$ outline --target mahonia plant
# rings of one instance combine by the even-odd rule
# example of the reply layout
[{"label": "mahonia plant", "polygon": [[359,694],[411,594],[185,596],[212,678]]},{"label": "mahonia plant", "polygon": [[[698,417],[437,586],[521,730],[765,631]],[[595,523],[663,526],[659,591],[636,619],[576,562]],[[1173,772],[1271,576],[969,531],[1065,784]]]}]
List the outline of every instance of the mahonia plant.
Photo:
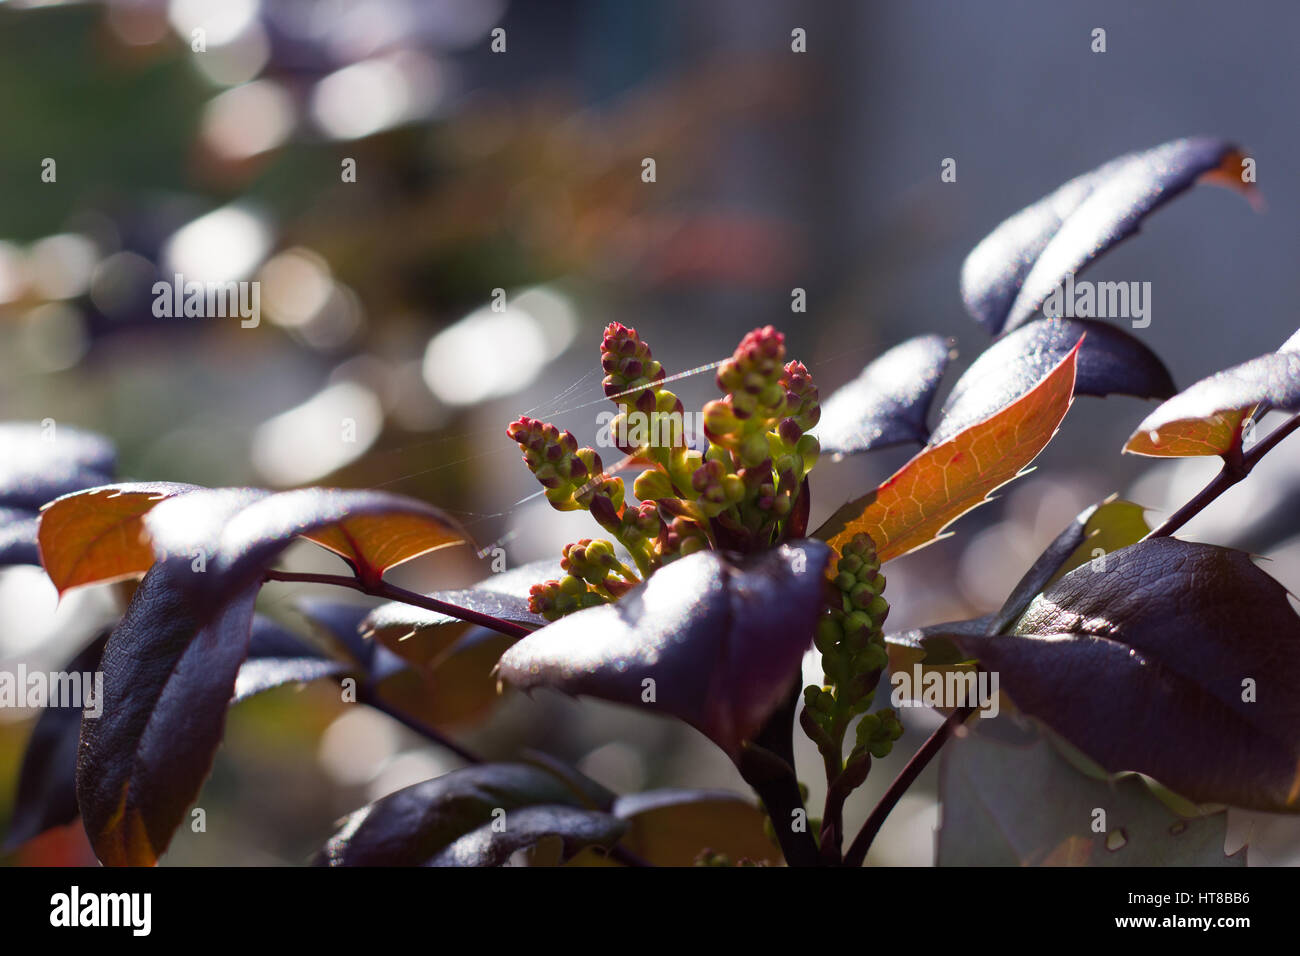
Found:
[{"label": "mahonia plant", "polygon": [[[715,374],[722,397],[704,405],[695,435],[665,371],[636,330],[612,322],[600,341],[605,394],[618,408],[609,435],[621,459],[610,464],[558,426],[522,416],[506,429],[554,509],[588,511],[601,533],[562,548],[559,578],[528,565],[471,587],[417,594],[385,579],[393,566],[470,539],[454,518],[424,502],[376,490],[223,488],[116,480],[115,449],[105,438],[52,422],[0,424],[0,564],[40,565],[58,592],[110,583],[128,598],[119,622],[85,646],[69,668],[104,674],[96,720],[61,706],[42,713],[22,765],[9,846],[80,817],[96,856],[108,866],[157,863],[207,779],[231,704],[284,683],[337,680],[348,700],[392,716],[465,764],[361,807],[321,847],[327,865],[499,865],[523,852],[534,865],[592,861],[642,865],[862,866],[883,822],[923,769],[942,749],[940,863],[1042,862],[1140,851],[1113,847],[1077,806],[1101,806],[1126,787],[1128,845],[1222,865],[1225,805],[1275,813],[1300,812],[1295,770],[1300,754],[1300,621],[1283,588],[1242,551],[1174,536],[1300,426],[1300,337],[1181,390],[1147,344],[1119,325],[1048,308],[1062,283],[1133,232],[1147,214],[1200,181],[1240,183],[1241,150],[1224,140],[1192,137],[1122,157],[1075,179],[998,227],[964,262],[960,287],[967,312],[995,338],[930,412],[953,349],[941,336],[921,335],[889,349],[823,402],[806,366],[787,359],[784,335],[770,326],[750,331]],[[1115,394],[1162,401],[1129,437],[1125,452],[1156,457],[1218,456],[1220,475],[1154,529],[1137,506],[1110,496],[1068,523],[993,614],[890,633],[883,564],[940,540],[955,521],[1022,473],[1058,431],[1075,397]],[[455,731],[488,714],[500,690],[541,688],[632,706],[692,726],[719,747],[757,796],[680,790],[617,795],[549,754],[483,756],[457,741]],[[911,443],[920,449],[889,477],[811,528],[810,472],[820,461]],[[844,825],[846,801],[902,740],[902,704],[931,706],[943,720],[916,749],[850,841]],[[262,587],[331,584],[385,600],[375,608],[315,600],[300,605],[315,641],[255,611]],[[350,574],[298,573],[279,567],[281,554],[296,540],[309,540],[344,560]],[[795,726],[817,746],[825,773],[824,804],[816,817],[796,768]],[[1290,508],[1261,516],[1253,540],[1300,532]],[[1072,795],[1053,807],[1016,783],[1024,778]],[[811,647],[820,655],[822,682],[804,687],[803,664]],[[992,803],[1001,822],[993,849],[978,821]],[[985,733],[1004,696],[1013,716]],[[699,846],[683,847],[680,833],[705,827]],[[1256,427],[1270,411],[1280,423],[1260,437]],[[1033,835],[1015,832],[1019,818],[1033,818]],[[888,674],[892,706],[877,700]],[[630,495],[619,473],[636,468]]]}]

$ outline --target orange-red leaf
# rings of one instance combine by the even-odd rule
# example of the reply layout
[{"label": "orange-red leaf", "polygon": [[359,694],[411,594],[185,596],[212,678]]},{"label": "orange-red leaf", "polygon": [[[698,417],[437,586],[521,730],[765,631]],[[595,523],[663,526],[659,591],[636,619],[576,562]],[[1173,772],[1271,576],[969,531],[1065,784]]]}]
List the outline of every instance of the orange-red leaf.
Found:
[{"label": "orange-red leaf", "polygon": [[838,551],[858,532],[870,535],[883,562],[895,558],[937,540],[955,519],[987,500],[989,493],[1018,476],[1050,441],[1072,402],[1079,344],[1025,394],[995,414],[939,444],[925,448],[873,492],[842,507],[815,534]]},{"label": "orange-red leaf", "polygon": [[[60,594],[76,586],[120,580],[143,574],[155,563],[156,549],[143,518],[164,499],[204,489],[184,484],[152,482],[107,485],[65,495],[44,507],[37,535],[42,563]],[[387,569],[434,550],[467,540],[455,522],[439,510],[419,501],[373,492],[341,492],[324,489],[305,489],[279,494],[270,508],[278,514],[294,516],[289,525],[302,527],[301,535],[346,559],[366,580],[377,580]],[[311,527],[314,508],[331,507],[338,519]]]},{"label": "orange-red leaf", "polygon": [[38,532],[38,542],[42,564],[60,594],[77,586],[126,579],[146,572],[154,562],[154,552],[143,526],[142,517],[164,498],[192,490],[197,486],[162,482],[108,484],[107,485],[65,495],[46,505],[41,515]]},{"label": "orange-red leaf", "polygon": [[466,538],[451,520],[431,506],[425,506],[415,513],[394,511],[387,513],[352,515],[324,528],[302,534],[307,538],[344,558],[363,575],[377,579],[388,569],[431,551],[463,542]]},{"label": "orange-red leaf", "polygon": [[1300,338],[1298,331],[1274,353],[1268,353],[1219,372],[1201,380],[1164,402],[1147,416],[1130,437],[1123,450],[1129,453],[1158,457],[1223,456],[1241,447],[1243,420],[1248,416],[1255,418],[1258,407],[1293,410],[1300,409]]},{"label": "orange-red leaf", "polygon": [[1137,429],[1123,447],[1123,452],[1153,457],[1179,457],[1220,456],[1230,451],[1239,441],[1239,430],[1247,409],[1228,409],[1204,418],[1181,419],[1162,425],[1156,429]]}]

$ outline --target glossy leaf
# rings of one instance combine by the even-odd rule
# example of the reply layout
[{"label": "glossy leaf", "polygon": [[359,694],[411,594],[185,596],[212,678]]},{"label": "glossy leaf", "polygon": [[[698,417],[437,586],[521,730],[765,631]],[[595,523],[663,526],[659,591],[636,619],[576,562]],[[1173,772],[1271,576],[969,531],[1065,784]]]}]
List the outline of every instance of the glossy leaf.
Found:
[{"label": "glossy leaf", "polygon": [[566,573],[562,568],[560,559],[543,559],[524,564],[504,571],[494,573],[474,585],[475,589],[509,595],[527,600],[533,585],[549,580],[562,578]]},{"label": "glossy leaf", "polygon": [[[572,614],[520,640],[502,656],[498,671],[505,682],[524,690],[542,687],[639,706],[686,721],[708,736],[734,758],[786,695],[808,645],[823,598],[822,578],[830,553],[820,542],[801,540],[734,563],[717,552],[698,552],[668,564],[617,602]],[[653,700],[646,700],[647,686],[654,689]]]},{"label": "glossy leaf", "polygon": [[1137,231],[1147,215],[1203,178],[1242,187],[1239,149],[1225,140],[1197,137],[1177,140],[1150,149],[1125,155],[1064,184],[1048,196],[1004,221],[972,251],[963,264],[961,280],[962,296],[968,312],[992,334],[1015,329],[1039,316],[1042,304],[1068,273],[1076,274],[1110,248]]},{"label": "glossy leaf", "polygon": [[[424,551],[431,540],[451,534],[439,515],[419,502],[374,492],[302,491],[274,495],[251,489],[197,490],[159,502],[143,519],[158,559],[137,590],[122,621],[110,636],[103,663],[106,693],[104,717],[83,726],[78,767],[78,794],[88,834],[99,858],[109,865],[153,863],[167,846],[189,803],[199,792],[224,729],[225,713],[249,645],[253,603],[265,570],[296,537],[326,529],[347,530],[350,551],[362,574],[381,573],[391,563]],[[363,544],[393,515],[408,532],[414,519],[422,522],[428,531],[407,535],[400,546]]]},{"label": "glossy leaf", "polygon": [[[305,537],[335,552],[349,562],[363,579],[377,581],[387,569],[436,549],[465,542],[466,538],[448,516],[421,501],[382,492],[310,488],[273,494],[253,489],[218,489],[195,492],[161,501],[145,518],[146,529],[153,539],[156,554],[177,551],[170,537],[174,526],[188,536],[192,527],[201,527],[218,568],[227,574],[251,568],[257,574],[297,535]],[[222,527],[209,527],[210,503],[238,499],[242,504]]]},{"label": "glossy leaf", "polygon": [[[397,602],[377,606],[359,624],[361,636],[387,649],[409,665],[414,673],[397,676],[381,688],[385,694],[397,694],[407,707],[435,726],[453,726],[473,722],[486,713],[500,698],[494,668],[502,653],[514,643],[514,638],[439,613]],[[462,606],[535,627],[547,622],[528,611],[526,599],[483,589],[436,592],[432,596]]]},{"label": "glossy leaf", "polygon": [[720,790],[686,790],[664,789],[618,797],[611,812],[630,825],[621,843],[643,859],[657,866],[691,866],[703,849],[725,854],[734,862],[747,860],[777,865],[783,861],[780,849],[765,833],[765,814],[751,802],[736,794]]},{"label": "glossy leaf", "polygon": [[1024,395],[1082,341],[1077,358],[1074,394],[1098,396],[1121,394],[1145,398],[1166,398],[1174,393],[1174,384],[1166,368],[1150,349],[1125,330],[1103,322],[1075,319],[1041,319],[1008,333],[985,350],[956,382],[944,405],[931,442],[937,445],[992,415]]},{"label": "glossy leaf", "polygon": [[351,814],[324,847],[319,862],[332,866],[416,866],[432,859],[459,838],[494,820],[494,811],[509,812],[530,806],[559,805],[581,808],[581,804],[566,784],[543,768],[520,764],[484,764],[464,768],[399,790]]},{"label": "glossy leaf", "polygon": [[[391,602],[377,606],[360,624],[363,634],[382,643],[399,653],[401,646],[414,641],[422,646],[418,656],[429,666],[434,666],[466,626],[463,620],[438,612],[417,607],[401,602]],[[530,611],[528,598],[477,588],[431,592],[428,596],[441,601],[534,628],[545,626],[547,620]]]},{"label": "glossy leaf", "polygon": [[49,501],[66,493],[110,481],[115,465],[116,453],[111,443],[97,434],[52,422],[47,424],[32,422],[0,422],[0,507],[36,510]]},{"label": "glossy leaf", "polygon": [[153,548],[145,532],[143,518],[153,507],[166,498],[196,490],[197,486],[170,482],[113,484],[72,493],[50,502],[41,510],[39,535],[42,564],[60,594],[74,587],[123,579],[142,574],[152,566],[154,558]]},{"label": "glossy leaf", "polygon": [[1264,403],[1273,408],[1291,411],[1300,410],[1300,352],[1282,351],[1261,356],[1202,380],[1165,402],[1144,419],[1125,445],[1124,451],[1148,456],[1177,457],[1224,454],[1239,442],[1239,427],[1242,420],[1256,405]]},{"label": "glossy leaf", "polygon": [[974,619],[944,623],[887,634],[885,640],[892,672],[910,672],[919,664],[923,673],[967,672],[977,668],[972,655],[959,646],[956,639],[962,635],[980,636],[1004,633],[1021,615],[1036,596],[1069,571],[1097,560],[1099,551],[1104,555],[1140,541],[1150,530],[1144,519],[1142,507],[1112,495],[1103,502],[1085,509],[1058,536],[1023,576],[998,612]]},{"label": "glossy leaf", "polygon": [[[302,535],[340,556],[352,566],[363,580],[378,581],[386,570],[430,552],[465,542],[467,538],[456,522],[439,509],[412,499],[375,491],[337,491],[326,489],[305,489],[276,495],[276,507],[310,516],[311,521],[325,508],[335,514],[335,519]],[[322,493],[332,500],[322,503]]]},{"label": "glossy leaf", "polygon": [[937,335],[925,335],[910,339],[892,348],[867,365],[857,378],[838,389],[823,402],[816,432],[823,453],[843,455],[909,442],[926,443],[928,436],[926,420],[930,404],[948,363],[954,354],[951,341]]},{"label": "glossy leaf", "polygon": [[1033,601],[1008,635],[954,637],[955,642],[988,670],[999,673],[1001,688],[1021,710],[1038,718],[1108,772],[1134,771],[1146,774],[1185,798],[1277,812],[1300,810],[1300,700],[1293,690],[1300,685],[1300,620],[1289,604],[1285,590],[1241,552],[1168,538],[1151,538],[1107,556],[1104,571],[1085,565],[1064,576]]},{"label": "glossy leaf", "polygon": [[1139,427],[1124,445],[1124,452],[1152,457],[1192,457],[1224,455],[1240,442],[1240,430],[1247,412],[1238,410],[1213,413],[1207,418],[1167,422],[1154,434]]},{"label": "glossy leaf", "polygon": [[893,559],[939,539],[950,524],[963,514],[987,500],[992,491],[1018,476],[1052,438],[1072,401],[1077,345],[1027,393],[985,421],[975,424],[946,441],[925,448],[873,492],[842,507],[814,534],[838,551],[859,531],[870,535],[882,561]]},{"label": "glossy leaf", "polygon": [[[443,662],[447,654],[472,628],[463,620],[400,602],[390,602],[376,607],[361,624],[361,634],[382,644],[418,668],[431,671]],[[545,619],[529,611],[529,593],[532,586],[546,580],[562,578],[565,573],[557,560],[542,560],[493,574],[468,589],[434,592],[429,596],[536,629],[545,625]],[[500,646],[502,650],[510,644],[508,640]]]},{"label": "glossy leaf", "polygon": [[121,623],[113,630],[103,660],[105,696],[104,714],[97,720],[83,722],[77,769],[78,801],[92,846],[104,865],[153,865],[166,847],[208,774],[224,729],[226,710],[233,695],[237,674],[247,652],[256,587],[246,587],[226,602],[197,604],[179,575],[194,576],[187,560],[173,559],[151,568],[136,592]]},{"label": "glossy leaf", "polygon": [[[12,826],[6,838],[6,849],[11,849],[52,827],[70,823],[77,817],[76,770],[79,739],[82,725],[82,709],[71,707],[46,707],[40,715],[25,753]],[[248,659],[244,663],[237,678],[235,700],[241,700],[255,693],[290,682],[307,681],[341,672],[347,666],[319,655],[288,632],[260,616],[255,615]],[[92,673],[99,669],[108,635],[102,636],[63,669],[71,673]]]},{"label": "glossy leaf", "polygon": [[[943,866],[1245,866],[1245,852],[1225,857],[1226,811],[1185,819],[1166,808],[1138,778],[1130,775],[1115,781],[1093,779],[1074,769],[1040,732],[1020,734],[1018,739],[1001,739],[983,726],[989,721],[974,721],[974,732],[945,744],[940,757],[941,824],[937,836],[937,864]],[[1105,832],[1093,832],[1097,808],[1105,811]]]},{"label": "glossy leaf", "polygon": [[581,850],[593,846],[612,847],[627,828],[626,822],[608,814],[564,806],[533,806],[509,812],[498,822],[487,823],[453,841],[425,864],[434,867],[495,867],[505,864],[515,852],[533,847],[544,840],[557,838],[562,844],[560,860],[568,859]]},{"label": "glossy leaf", "polygon": [[[243,502],[228,539],[235,550],[250,550],[253,538],[260,538],[262,548],[278,551],[289,539],[299,534],[342,556],[365,580],[377,580],[390,568],[428,552],[466,541],[457,524],[442,512],[414,499],[378,492],[307,488],[273,495],[259,489],[202,489],[182,484],[157,482],[109,485],[65,495],[42,512],[39,538],[43,563],[60,592],[76,586],[131,577],[147,571],[157,553],[169,551],[167,522],[203,521],[210,502],[237,497]],[[220,551],[220,528],[210,527],[202,538],[213,553]],[[163,519],[155,518],[154,509],[166,500]],[[198,498],[186,504],[177,503],[196,494]],[[260,499],[266,499],[259,509],[250,507]]]},{"label": "glossy leaf", "polygon": [[[75,772],[78,744],[82,721],[82,707],[46,706],[37,719],[23,757],[10,826],[4,842],[3,852],[8,852],[49,829],[71,823],[78,817]],[[98,669],[107,638],[106,634],[92,642],[63,669],[66,673],[93,674]]]}]

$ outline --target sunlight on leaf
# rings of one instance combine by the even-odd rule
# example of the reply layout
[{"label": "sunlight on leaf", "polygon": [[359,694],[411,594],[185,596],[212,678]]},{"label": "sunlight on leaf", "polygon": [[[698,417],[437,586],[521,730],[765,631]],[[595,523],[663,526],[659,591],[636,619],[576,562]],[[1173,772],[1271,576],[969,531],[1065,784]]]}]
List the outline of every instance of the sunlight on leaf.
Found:
[{"label": "sunlight on leaf", "polygon": [[859,531],[870,535],[883,563],[938,540],[948,526],[963,514],[986,501],[993,491],[1018,476],[1050,441],[1072,402],[1078,344],[1029,391],[989,418],[971,426],[945,442],[927,447],[872,493],[843,506],[815,534],[838,552]]},{"label": "sunlight on leaf", "polygon": [[937,335],[925,335],[910,339],[888,350],[866,366],[857,378],[838,389],[823,402],[819,422],[815,429],[822,452],[833,455],[846,455],[908,442],[926,443],[928,436],[926,418],[931,402],[948,363],[955,353],[951,341]]},{"label": "sunlight on leaf", "polygon": [[1077,274],[1087,265],[1138,229],[1147,215],[1200,180],[1234,186],[1252,195],[1254,187],[1241,182],[1242,154],[1236,146],[1224,140],[1196,137],[1173,141],[1147,150],[1128,154],[1065,183],[1054,192],[1004,221],[971,252],[962,266],[961,291],[968,312],[992,334],[1011,331],[1040,315],[1041,305],[1070,273]]}]

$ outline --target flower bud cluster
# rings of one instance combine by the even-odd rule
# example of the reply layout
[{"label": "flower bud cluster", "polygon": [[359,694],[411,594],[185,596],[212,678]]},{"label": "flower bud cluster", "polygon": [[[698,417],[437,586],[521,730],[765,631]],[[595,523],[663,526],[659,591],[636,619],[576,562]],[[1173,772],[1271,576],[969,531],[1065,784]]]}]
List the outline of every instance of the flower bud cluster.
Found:
[{"label": "flower bud cluster", "polygon": [[[747,552],[765,549],[784,540],[805,488],[805,477],[817,460],[818,443],[809,432],[820,416],[817,388],[800,362],[785,362],[784,336],[770,326],[749,332],[717,372],[717,383],[726,395],[704,407],[705,436],[699,436],[699,449],[683,431],[670,432],[669,442],[651,447],[618,447],[628,456],[618,467],[633,463],[647,466],[632,484],[638,503],[626,502],[623,479],[605,474],[601,458],[592,448],[580,447],[570,432],[525,416],[510,424],[506,433],[521,446],[526,464],[544,487],[547,498],[557,510],[587,510],[631,558],[642,578],[667,562],[702,549],[720,548]],[[604,391],[620,408],[610,432],[621,443],[629,414],[682,416],[682,402],[663,385],[666,372],[634,329],[612,322],[604,331],[601,346]],[[535,587],[532,602],[537,613],[557,616],[616,598],[640,579],[618,562],[610,543],[583,541],[566,549],[567,577]]]},{"label": "flower bud cluster", "polygon": [[859,715],[856,744],[849,760],[864,752],[879,758],[887,754],[903,731],[894,712],[888,708],[868,714],[879,679],[888,662],[882,628],[890,608],[882,593],[886,584],[874,545],[869,536],[859,533],[844,546],[831,578],[829,591],[833,595],[818,625],[814,641],[821,654],[825,685],[821,687],[809,686],[804,691],[805,714],[803,721],[829,761],[840,762],[843,738],[850,722]]}]

